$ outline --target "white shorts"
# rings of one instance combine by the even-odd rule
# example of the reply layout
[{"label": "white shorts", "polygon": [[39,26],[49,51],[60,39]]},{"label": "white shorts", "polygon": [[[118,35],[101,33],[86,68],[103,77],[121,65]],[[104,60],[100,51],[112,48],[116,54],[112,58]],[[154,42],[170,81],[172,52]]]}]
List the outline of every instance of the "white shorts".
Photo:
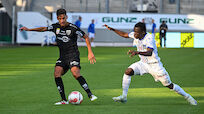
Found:
[{"label": "white shorts", "polygon": [[137,62],[136,62],[129,66],[128,68],[129,68],[133,69],[134,73],[134,75],[142,75],[148,73],[152,75],[155,80],[155,81],[159,81],[165,86],[167,86],[171,84],[172,83],[170,79],[169,75],[165,68],[164,68],[162,63],[161,62],[149,64],[145,63],[141,61]]},{"label": "white shorts", "polygon": [[89,33],[89,38],[95,38],[95,34],[90,32]]}]

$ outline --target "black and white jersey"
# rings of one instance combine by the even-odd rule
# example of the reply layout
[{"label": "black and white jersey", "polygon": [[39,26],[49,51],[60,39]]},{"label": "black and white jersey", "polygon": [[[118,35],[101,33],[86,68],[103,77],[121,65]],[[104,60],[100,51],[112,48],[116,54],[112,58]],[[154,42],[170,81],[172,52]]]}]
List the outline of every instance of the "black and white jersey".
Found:
[{"label": "black and white jersey", "polygon": [[56,36],[57,47],[58,45],[60,52],[60,58],[66,57],[72,55],[72,53],[79,53],[77,44],[77,40],[78,36],[83,37],[85,34],[82,30],[73,24],[69,23],[67,26],[63,27],[61,27],[59,23],[55,23],[50,26],[46,28],[48,29],[46,30],[54,32]]},{"label": "black and white jersey", "polygon": [[[166,34],[166,30],[167,28],[168,30],[168,26],[165,24],[161,24],[160,27],[160,34]],[[164,29],[165,27],[166,29]]]}]

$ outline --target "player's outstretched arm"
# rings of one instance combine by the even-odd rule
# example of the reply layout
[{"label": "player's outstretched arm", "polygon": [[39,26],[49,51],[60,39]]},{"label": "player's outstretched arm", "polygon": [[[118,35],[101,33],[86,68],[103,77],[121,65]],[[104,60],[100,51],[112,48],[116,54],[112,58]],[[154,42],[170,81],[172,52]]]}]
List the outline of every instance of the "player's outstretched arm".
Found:
[{"label": "player's outstretched arm", "polygon": [[94,55],[90,44],[89,38],[86,34],[82,37],[85,39],[87,45],[88,51],[88,59],[90,62],[90,64],[92,64],[96,63],[96,60]]},{"label": "player's outstretched arm", "polygon": [[118,30],[108,26],[109,25],[104,24],[106,25],[102,25],[108,29],[108,30],[113,31],[120,36],[125,38],[129,38],[128,33]]},{"label": "player's outstretched arm", "polygon": [[47,31],[47,27],[43,27],[35,28],[30,29],[26,27],[22,27],[18,30],[23,31],[33,31],[42,32]]}]

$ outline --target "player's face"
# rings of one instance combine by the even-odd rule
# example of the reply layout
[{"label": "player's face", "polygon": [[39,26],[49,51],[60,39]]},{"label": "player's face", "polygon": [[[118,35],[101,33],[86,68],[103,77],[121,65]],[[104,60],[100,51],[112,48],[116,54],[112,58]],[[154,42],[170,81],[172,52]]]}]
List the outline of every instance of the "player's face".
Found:
[{"label": "player's face", "polygon": [[65,26],[67,22],[67,15],[63,14],[62,14],[57,17],[57,18],[59,22],[59,23],[61,26]]},{"label": "player's face", "polygon": [[142,31],[141,30],[139,27],[135,27],[134,30],[134,37],[138,39],[142,39],[144,36],[144,32]]}]

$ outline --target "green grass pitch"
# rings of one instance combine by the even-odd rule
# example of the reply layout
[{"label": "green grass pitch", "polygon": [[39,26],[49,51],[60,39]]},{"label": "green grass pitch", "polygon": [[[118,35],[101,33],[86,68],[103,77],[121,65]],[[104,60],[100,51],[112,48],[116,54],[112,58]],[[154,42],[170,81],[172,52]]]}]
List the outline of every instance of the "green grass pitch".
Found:
[{"label": "green grass pitch", "polygon": [[87,59],[87,51],[86,47],[80,47],[79,49],[81,53],[81,67],[82,65],[81,73],[86,79],[93,93],[98,96],[98,100],[94,102],[90,102],[86,94],[77,81],[73,77],[69,71],[63,78],[66,95],[75,90],[79,91],[84,95],[84,100],[81,105],[73,105],[53,106],[55,102],[60,100],[60,96],[55,85],[53,73],[54,71],[54,66],[59,54],[57,47],[44,47],[33,46],[29,47],[16,47],[12,48],[0,47],[0,114],[30,114],[28,113],[37,114],[76,114],[74,113],[81,114],[204,114],[204,77],[203,73],[204,69],[204,49],[183,48],[175,49],[159,48],[158,51],[165,68],[166,68],[170,75],[172,82],[179,84],[184,90],[192,95],[198,102],[198,106],[192,106],[188,104],[186,100],[182,97],[162,86],[161,83],[156,83],[151,75],[147,74],[143,76],[133,76],[128,95],[128,102],[124,104],[112,101],[112,97],[120,95],[122,93],[121,84],[123,73],[128,66],[139,59],[138,57],[129,58],[126,54],[128,50],[134,48],[125,48],[99,47],[93,48],[96,57],[97,63],[92,66]]}]

